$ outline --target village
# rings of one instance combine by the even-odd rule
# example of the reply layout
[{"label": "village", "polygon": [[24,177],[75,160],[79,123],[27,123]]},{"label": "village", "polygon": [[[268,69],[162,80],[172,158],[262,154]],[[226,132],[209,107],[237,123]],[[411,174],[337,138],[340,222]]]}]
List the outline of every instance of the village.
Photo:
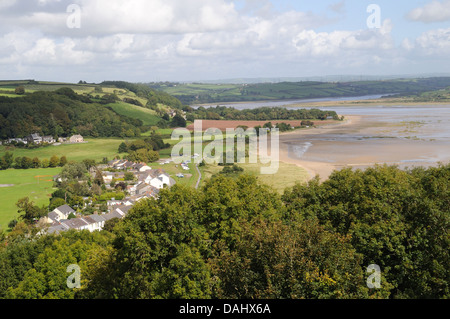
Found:
[{"label": "village", "polygon": [[0,141],[0,145],[9,145],[14,144],[19,145],[23,144],[24,145],[32,145],[30,144],[36,145],[51,144],[55,145],[62,144],[71,144],[86,143],[82,135],[77,134],[67,138],[62,137],[56,138],[52,136],[42,136],[38,133],[34,133],[22,138],[10,138],[4,141]]},{"label": "village", "polygon": [[[135,204],[144,199],[158,198],[160,190],[166,187],[170,188],[177,182],[162,169],[153,169],[145,163],[136,163],[123,159],[117,159],[97,167],[101,172],[106,187],[112,189],[116,182],[125,179],[131,175],[133,182],[126,186],[126,194],[128,195],[121,199],[117,199],[113,198],[107,201],[107,210],[98,212],[87,216],[81,215],[68,205],[64,205],[56,208],[40,221],[45,225],[43,233],[52,234],[67,231],[72,229],[79,230],[99,231],[103,229],[106,222],[115,218],[120,219],[124,218],[128,212]],[[89,173],[94,174],[96,169],[94,167]]]}]

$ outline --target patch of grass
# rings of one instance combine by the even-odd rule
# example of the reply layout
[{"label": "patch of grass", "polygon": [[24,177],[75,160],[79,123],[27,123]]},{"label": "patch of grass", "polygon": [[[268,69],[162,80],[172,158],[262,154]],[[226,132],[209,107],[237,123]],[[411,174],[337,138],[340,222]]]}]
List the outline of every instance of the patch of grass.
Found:
[{"label": "patch of grass", "polygon": [[[170,164],[150,163],[149,165],[154,169],[161,169],[168,173],[175,180],[177,184],[186,185],[191,187],[195,187],[199,177],[198,172],[193,162],[187,165],[191,169],[187,171],[182,169],[181,165],[177,165],[172,162]],[[175,176],[181,172],[185,177],[181,179]]]},{"label": "patch of grass", "polygon": [[0,157],[4,155],[8,150],[14,154],[14,158],[26,156],[32,158],[37,157],[41,160],[45,158],[48,159],[54,155],[59,157],[66,156],[69,161],[81,161],[85,159],[93,159],[100,162],[105,157],[111,159],[118,155],[118,146],[124,141],[123,139],[113,138],[108,139],[104,138],[105,139],[87,139],[88,143],[76,144],[64,144],[57,146],[52,145],[35,149],[21,149],[17,148],[13,149],[8,149],[4,146],[0,146]]},{"label": "patch of grass", "polygon": [[161,119],[156,113],[155,111],[150,109],[122,102],[118,102],[113,104],[106,105],[110,107],[117,113],[135,119],[139,119],[143,121],[144,125],[156,125]]},{"label": "patch of grass", "polygon": [[29,197],[37,206],[48,205],[50,196],[54,191],[52,177],[60,172],[62,168],[49,168],[47,169],[41,169],[19,170],[12,169],[4,171],[0,171],[0,184],[12,184],[15,186],[7,187],[0,187],[0,227],[5,231],[9,222],[14,219],[18,218],[16,203],[20,198]]},{"label": "patch of grass", "polygon": [[[257,177],[259,181],[272,187],[280,193],[283,193],[286,188],[294,186],[298,182],[303,183],[307,181],[308,177],[307,171],[295,165],[279,162],[279,168],[276,174],[265,175],[261,174],[261,167],[269,166],[258,163],[256,164],[249,164],[247,159],[246,164],[236,164],[244,169],[244,173],[252,175]],[[204,168],[204,179],[207,179],[223,170],[223,166],[213,165],[206,165]]]}]

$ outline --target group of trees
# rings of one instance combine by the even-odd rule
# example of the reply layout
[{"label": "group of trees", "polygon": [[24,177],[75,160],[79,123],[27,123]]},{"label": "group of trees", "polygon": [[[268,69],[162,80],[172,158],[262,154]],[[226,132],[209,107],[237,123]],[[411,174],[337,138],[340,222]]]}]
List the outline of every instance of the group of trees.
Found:
[{"label": "group of trees", "polygon": [[[0,297],[23,298],[203,298],[243,299],[340,298],[450,298],[449,281],[450,165],[434,168],[403,171],[395,167],[379,166],[362,171],[343,170],[333,173],[327,182],[320,183],[318,179],[286,189],[282,196],[246,173],[232,179],[221,173],[207,181],[200,190],[177,184],[170,189],[161,190],[159,199],[138,202],[126,217],[98,233],[69,231],[57,236],[46,236],[25,240],[26,227],[19,224],[6,239],[8,246],[0,244]],[[82,288],[73,290],[66,287],[66,266],[77,263],[81,268]],[[381,267],[381,287],[372,290],[368,286],[366,269],[372,263]]]},{"label": "group of trees", "polygon": [[231,107],[219,106],[207,108],[201,107],[190,111],[194,119],[213,120],[236,120],[251,121],[256,120],[260,121],[273,120],[324,120],[330,117],[336,119],[340,119],[335,111],[327,111],[316,109],[300,109],[292,110],[281,107],[266,107],[260,108],[239,110]]},{"label": "group of trees", "polygon": [[133,162],[139,162],[150,163],[159,160],[159,151],[166,148],[170,147],[170,144],[164,142],[162,136],[156,133],[152,133],[151,136],[144,139],[141,139],[126,143],[127,142],[123,142],[119,145],[118,152],[121,153],[128,153],[125,158]]},{"label": "group of trees", "polygon": [[5,170],[11,168],[19,169],[42,168],[46,168],[63,167],[67,162],[66,156],[63,156],[60,158],[54,154],[50,159],[43,159],[41,160],[37,157],[31,158],[26,156],[14,158],[13,153],[7,152],[0,159],[0,170]]},{"label": "group of trees", "polygon": [[143,121],[119,115],[110,109],[92,101],[89,97],[77,94],[69,88],[63,88],[52,92],[36,92],[25,96],[19,99],[15,98],[0,97],[0,139],[4,139],[16,137],[24,137],[37,132],[43,135],[50,135],[54,137],[66,137],[75,134],[91,137],[124,137],[126,132],[132,132],[134,136],[139,136]]}]

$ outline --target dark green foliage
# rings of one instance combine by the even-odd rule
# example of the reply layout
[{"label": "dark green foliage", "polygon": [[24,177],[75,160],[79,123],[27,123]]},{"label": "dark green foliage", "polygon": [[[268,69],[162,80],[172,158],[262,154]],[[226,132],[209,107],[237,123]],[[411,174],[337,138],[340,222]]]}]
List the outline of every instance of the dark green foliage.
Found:
[{"label": "dark green foliage", "polygon": [[316,179],[305,186],[298,185],[285,193],[283,198],[288,208],[288,215],[293,219],[316,219],[326,228],[344,235],[350,235],[352,244],[358,253],[362,254],[364,265],[378,264],[386,276],[386,280],[394,286],[391,296],[402,298],[434,298],[449,297],[449,236],[450,214],[449,195],[450,165],[437,168],[403,171],[395,167],[381,166],[370,168],[365,171],[346,169],[333,173],[327,182],[320,184]]},{"label": "dark green foliage", "polygon": [[173,127],[177,127],[175,128],[182,127],[186,127],[187,124],[186,121],[181,115],[177,114],[172,118],[171,125]]},{"label": "dark green foliage", "polygon": [[[199,190],[178,184],[171,188],[161,190],[159,198],[141,201],[132,208],[125,219],[108,222],[104,231],[92,234],[88,232],[68,232],[58,236],[31,237],[23,223],[18,223],[10,235],[0,237],[0,298],[170,298],[277,299],[304,298],[311,299],[328,298],[449,298],[449,273],[450,165],[427,169],[419,168],[407,171],[388,166],[377,166],[364,171],[345,169],[334,172],[328,180],[322,183],[317,178],[306,184],[288,188],[282,196],[253,177],[243,174],[234,179],[220,173],[209,180]],[[82,289],[67,291],[65,267],[76,262],[82,269]],[[368,289],[366,268],[371,264],[379,264],[381,272],[381,289]],[[65,193],[53,193],[53,204],[61,204]]]},{"label": "dark green foliage", "polygon": [[141,121],[122,116],[103,106],[91,102],[89,98],[77,94],[69,88],[63,88],[53,92],[38,92],[27,95],[19,99],[0,97],[0,138],[4,139],[12,137],[24,137],[36,132],[37,128],[39,132],[44,135],[61,136],[70,136],[74,134],[80,134],[86,137],[119,137],[124,136],[124,132],[131,131],[136,132]]},{"label": "dark green foliage", "polygon": [[[317,109],[303,109],[291,110],[281,107],[267,107],[251,109],[238,110],[234,108],[222,106],[219,106],[206,109],[204,107],[200,107],[194,111],[193,115],[195,119],[212,120],[241,120],[246,121],[289,120],[315,120],[319,119],[322,120],[327,119],[329,116],[334,117],[338,114],[334,111],[325,111]],[[267,127],[267,122],[264,127]]]}]

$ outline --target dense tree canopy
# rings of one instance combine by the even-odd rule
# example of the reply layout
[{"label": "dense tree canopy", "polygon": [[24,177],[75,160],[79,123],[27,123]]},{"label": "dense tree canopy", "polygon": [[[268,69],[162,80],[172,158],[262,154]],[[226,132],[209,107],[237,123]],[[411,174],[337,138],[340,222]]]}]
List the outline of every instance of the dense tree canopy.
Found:
[{"label": "dense tree canopy", "polygon": [[[364,171],[345,169],[334,172],[328,180],[322,183],[318,179],[289,188],[281,195],[251,176],[243,174],[231,179],[224,174],[215,175],[199,190],[178,184],[171,188],[161,190],[159,198],[141,201],[130,210],[126,218],[109,223],[103,232],[67,232],[57,236],[30,236],[25,223],[19,223],[9,235],[0,237],[0,298],[204,298],[244,299],[305,298],[450,298],[449,280],[450,165],[435,168],[406,170],[388,166],[377,166]],[[74,262],[82,268],[82,288],[69,291],[64,284],[67,277],[66,267]],[[381,268],[381,287],[371,290],[367,285],[367,267],[373,263]]]},{"label": "dense tree canopy", "polygon": [[230,107],[219,106],[207,108],[201,107],[193,109],[189,112],[194,116],[195,119],[211,120],[245,120],[251,121],[256,120],[260,121],[279,120],[310,120],[315,119],[324,120],[330,117],[337,119],[337,113],[334,111],[325,111],[317,109],[302,109],[292,110],[281,107],[265,107],[253,109],[246,109],[240,110]]},{"label": "dense tree canopy", "polygon": [[0,139],[25,137],[33,133],[38,133],[42,135],[63,136],[67,137],[76,134],[91,137],[122,137],[128,129],[138,135],[142,121],[122,116],[99,104],[93,103],[87,97],[77,94],[69,88],[65,88],[52,92],[36,92],[19,99],[15,98],[0,97]]}]

